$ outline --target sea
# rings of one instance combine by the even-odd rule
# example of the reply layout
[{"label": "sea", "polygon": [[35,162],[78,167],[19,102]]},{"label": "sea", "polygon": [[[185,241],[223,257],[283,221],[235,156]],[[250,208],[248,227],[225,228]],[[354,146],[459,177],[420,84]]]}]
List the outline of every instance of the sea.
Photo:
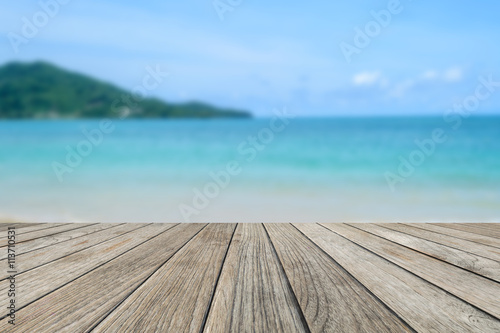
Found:
[{"label": "sea", "polygon": [[0,121],[0,221],[53,222],[500,222],[500,116],[476,116],[453,121],[439,117],[266,118],[246,119],[170,120],[56,120]]}]

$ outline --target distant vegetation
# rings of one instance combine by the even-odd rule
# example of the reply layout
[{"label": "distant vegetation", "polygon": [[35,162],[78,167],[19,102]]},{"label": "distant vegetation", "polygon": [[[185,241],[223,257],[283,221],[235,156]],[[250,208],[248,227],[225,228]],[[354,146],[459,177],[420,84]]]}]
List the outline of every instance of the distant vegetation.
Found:
[{"label": "distant vegetation", "polygon": [[107,118],[127,117],[132,118],[202,118],[225,117],[251,117],[250,113],[237,110],[217,108],[200,102],[194,102],[179,104],[168,103],[155,98],[145,98],[137,102],[132,99],[133,103],[124,101],[123,96],[131,96],[131,93],[115,86],[80,74],[70,72],[44,62],[24,63],[13,62],[0,67],[0,118],[22,119],[27,118]]}]

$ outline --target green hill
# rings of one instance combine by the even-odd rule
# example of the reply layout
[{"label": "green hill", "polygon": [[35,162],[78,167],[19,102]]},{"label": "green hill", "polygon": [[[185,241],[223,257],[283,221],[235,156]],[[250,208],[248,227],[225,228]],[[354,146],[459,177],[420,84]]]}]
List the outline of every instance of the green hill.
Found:
[{"label": "green hill", "polygon": [[250,113],[231,109],[222,109],[198,102],[192,102],[180,104],[168,103],[155,98],[145,98],[137,102],[132,99],[132,103],[123,101],[123,96],[132,96],[129,92],[115,86],[78,73],[73,73],[44,62],[25,63],[13,62],[0,67],[0,119],[47,118],[115,118],[125,116],[129,118],[202,118],[225,117],[251,117]]}]

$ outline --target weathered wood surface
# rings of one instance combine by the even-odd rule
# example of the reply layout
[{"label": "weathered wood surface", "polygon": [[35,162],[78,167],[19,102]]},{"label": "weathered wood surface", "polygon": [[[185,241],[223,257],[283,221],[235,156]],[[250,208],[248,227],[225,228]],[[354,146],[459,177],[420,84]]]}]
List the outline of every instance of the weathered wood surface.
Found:
[{"label": "weathered wood surface", "polygon": [[411,224],[407,224],[418,228],[431,231],[439,234],[443,234],[451,236],[460,239],[468,240],[474,242],[495,247],[500,249],[500,240],[495,238],[476,234],[450,228],[443,227],[435,225],[428,223],[413,223]]},{"label": "weathered wood surface", "polygon": [[[351,240],[336,233],[331,233],[317,225],[297,225],[297,228],[334,258],[349,272],[418,332],[496,332],[500,327],[500,321],[453,296],[423,279],[418,277],[404,269],[356,244]],[[337,225],[327,224],[328,229],[337,231]],[[470,293],[473,287],[469,286]]]},{"label": "weathered wood surface", "polygon": [[[16,229],[16,231],[21,232],[21,229],[23,229],[28,227],[32,227],[40,225],[44,226],[44,224],[38,223],[0,223],[0,232],[6,232],[6,231],[9,227],[13,228],[12,227]],[[1,238],[6,237],[6,233],[4,234],[0,234],[0,236]]]},{"label": "weathered wood surface", "polygon": [[[61,233],[68,230],[76,230],[90,225],[92,224],[63,224],[57,226],[36,230],[24,233],[16,233],[16,243],[18,244],[29,241],[31,240],[49,236],[50,235]],[[5,238],[0,240],[0,248],[8,245],[7,242],[9,241]]]},{"label": "weathered wood surface", "polygon": [[[64,225],[63,223],[41,223],[31,224],[15,223],[17,224],[12,224],[12,225],[16,227],[16,234],[19,235],[24,234],[35,231],[52,228]],[[6,228],[11,225],[11,224],[1,224]],[[5,238],[7,234],[3,235],[2,233],[1,238]],[[79,225],[75,225],[75,227],[77,226]]]},{"label": "weathered wood surface", "polygon": [[[117,257],[131,249],[173,226],[169,224],[152,224],[142,228],[135,233],[128,233],[86,249],[69,255],[57,260],[28,271],[17,275],[17,279],[20,281],[17,295],[16,302],[20,308],[35,300],[73,280],[85,274],[99,266]],[[6,293],[0,295],[0,304],[5,304],[9,301]],[[3,290],[7,290],[8,280],[2,280],[0,284]],[[8,310],[1,310],[0,315],[6,312]]]},{"label": "weathered wood surface", "polygon": [[221,275],[208,318],[205,332],[242,332],[251,327],[253,332],[307,332],[301,317],[300,308],[288,305],[295,303],[295,297],[288,284],[285,274],[262,225],[258,224],[239,224],[234,235]]},{"label": "weathered wood surface", "polygon": [[[17,255],[18,255],[55,244],[90,234],[98,231],[107,229],[118,225],[120,224],[94,224],[82,228],[71,230],[66,231],[59,233],[54,234],[24,242],[17,246]],[[5,259],[7,256],[6,252],[5,253],[0,254],[0,260]]]},{"label": "weathered wood surface", "polygon": [[435,225],[437,225],[441,227],[454,229],[464,231],[470,233],[486,236],[498,239],[499,243],[500,241],[500,231],[496,230],[492,228],[487,229],[475,226],[467,225],[463,224],[445,223],[435,223]]},{"label": "weathered wood surface", "polygon": [[345,271],[341,266],[325,254],[312,242],[296,230],[291,224],[266,224],[265,226],[274,245],[300,306],[303,310],[306,320],[312,332],[347,332],[351,331],[364,332],[399,332],[410,331],[402,321],[398,318],[382,303],[378,300],[362,285]]},{"label": "weathered wood surface", "polygon": [[[388,260],[393,263],[403,268],[475,306],[499,319],[500,317],[500,298],[498,297],[499,287],[499,283],[485,278],[481,276],[434,258],[407,248],[371,234],[358,228],[367,228],[364,224],[357,225],[357,228],[345,225],[331,224],[327,224],[327,228]],[[471,292],[471,286],[474,286],[474,292]]]},{"label": "weathered wood surface", "polygon": [[[0,332],[326,332],[500,332],[500,285],[496,266],[499,262],[500,239],[486,235],[499,232],[500,224],[352,224],[169,224],[73,224],[34,224],[16,228],[16,238],[23,242],[16,244],[16,324],[11,326],[7,312],[9,280],[7,260],[0,260],[0,265],[5,267],[0,278]],[[0,254],[5,259],[8,248],[2,247]],[[4,231],[6,238],[8,225],[0,224]]]},{"label": "weathered wood surface", "polygon": [[500,231],[500,224],[496,223],[462,223],[465,225],[474,226],[484,228],[488,230],[496,230]]},{"label": "weathered wood surface", "polygon": [[500,283],[500,262],[472,254],[471,253],[435,243],[416,237],[393,230],[390,230],[381,226],[370,224],[364,224],[356,225],[350,225],[393,242],[410,248],[438,259],[442,260],[470,271],[494,280]]},{"label": "weathered wood surface", "polygon": [[[16,270],[18,274],[41,266],[56,260],[107,241],[130,232],[135,231],[146,226],[145,224],[124,224],[119,226],[102,230],[82,237],[74,238],[69,241],[55,244],[25,253],[23,253],[17,257]],[[9,275],[6,270],[0,272],[0,280],[4,279]],[[0,267],[3,265],[7,265],[5,260],[0,261]]]},{"label": "weathered wood surface", "polygon": [[113,332],[119,330],[130,332],[199,332],[202,327],[228,247],[236,225],[232,224],[210,224],[195,237],[131,295],[102,322],[96,327],[95,332]]},{"label": "weathered wood surface", "polygon": [[8,323],[8,317],[0,321],[0,332],[88,332],[114,310],[119,304],[125,300],[161,266],[166,262],[195,235],[202,229],[204,225],[194,224],[185,224],[176,226],[159,234],[155,237],[128,252],[126,256],[122,255],[56,290],[25,307],[20,309],[16,315],[18,319],[14,327]]},{"label": "weathered wood surface", "polygon": [[500,261],[500,248],[496,248],[491,246],[458,238],[421,229],[411,225],[407,225],[392,223],[385,224],[379,224],[386,228],[404,233],[447,246],[474,254],[497,261]]}]

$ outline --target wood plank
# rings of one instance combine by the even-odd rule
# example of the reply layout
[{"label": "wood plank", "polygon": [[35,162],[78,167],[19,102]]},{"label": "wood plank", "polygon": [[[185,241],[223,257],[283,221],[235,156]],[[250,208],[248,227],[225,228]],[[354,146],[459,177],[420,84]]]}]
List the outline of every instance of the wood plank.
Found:
[{"label": "wood plank", "polygon": [[500,282],[500,262],[472,254],[467,252],[429,241],[376,225],[372,224],[358,223],[360,224],[351,224],[351,226],[362,230],[399,244],[460,267],[467,270]]},{"label": "wood plank", "polygon": [[474,226],[484,228],[489,230],[492,229],[499,231],[500,231],[500,223],[464,223],[462,224],[467,225]]},{"label": "wood plank", "polygon": [[308,328],[303,325],[301,314],[292,291],[289,286],[285,275],[275,254],[262,224],[239,224],[234,235],[219,281],[207,321],[204,332],[242,332],[252,326],[252,332],[307,332]]},{"label": "wood plank", "polygon": [[457,249],[465,251],[487,258],[498,261],[500,261],[500,249],[490,246],[450,236],[429,231],[409,225],[405,225],[397,223],[389,223],[385,224],[379,224],[383,227],[421,238]]},{"label": "wood plank", "polygon": [[[204,226],[197,224],[180,224],[164,232],[126,253],[72,282],[51,293],[20,310],[16,313],[16,332],[87,332],[119,304],[154,272],[193,237]],[[0,321],[0,332],[6,332],[12,328],[5,318]]]},{"label": "wood plank", "polygon": [[[16,259],[16,270],[19,274],[43,265],[69,255],[107,241],[146,226],[145,224],[131,224],[128,223],[111,229],[105,229],[89,235],[73,239],[67,242],[54,244],[50,246],[19,255]],[[0,280],[6,279],[9,275],[6,270],[4,271],[0,271]],[[7,264],[5,261],[0,261],[0,267]]]},{"label": "wood plank", "polygon": [[[20,234],[16,234],[16,245],[31,240],[41,238],[60,233],[66,231],[79,229],[93,224],[84,224],[69,223],[61,225],[54,227],[46,228],[39,230],[29,232]],[[0,248],[7,246],[7,239],[0,239]]]},{"label": "wood plank", "polygon": [[[20,229],[18,234],[22,234],[45,229],[52,228],[63,225],[63,223],[34,223],[33,225],[29,225]],[[20,225],[25,223],[19,223]]]},{"label": "wood plank", "polygon": [[[410,325],[414,329],[418,332],[452,332],[456,333],[467,332],[497,332],[500,327],[500,321],[407,271],[385,259],[359,246],[352,241],[345,238],[318,225],[312,224],[297,224],[296,227],[326,252]],[[469,290],[475,287],[469,285]],[[336,226],[328,223],[329,227]],[[343,228],[353,228],[345,226]]]},{"label": "wood plank", "polygon": [[302,310],[308,325],[312,332],[397,332],[412,331],[409,327],[369,292],[366,288],[350,275],[339,265],[290,224],[264,224],[267,230]]},{"label": "wood plank", "polygon": [[500,299],[498,295],[500,288],[498,283],[465,270],[396,244],[351,226],[334,224],[324,224],[327,228],[360,245],[401,267],[445,290],[495,317],[500,319]]},{"label": "wood plank", "polygon": [[[12,222],[0,222],[0,232],[4,232],[5,231],[10,227],[15,227],[21,224],[22,223]],[[6,237],[6,235],[1,235],[2,237]]]},{"label": "wood plank", "polygon": [[458,223],[434,223],[432,224],[440,226],[442,227],[454,229],[463,231],[480,235],[491,237],[497,239],[500,241],[500,231],[497,231],[492,229],[486,230],[487,229],[471,226],[470,226]]},{"label": "wood plank", "polygon": [[[34,227],[32,226],[40,225],[40,223],[0,223],[0,232],[8,231],[6,230],[10,227],[15,227],[16,229],[16,231],[21,231],[21,229],[29,227]],[[2,234],[2,235],[0,236],[5,237],[7,236]]]},{"label": "wood plank", "polygon": [[[64,225],[63,223],[38,223],[33,225],[25,227],[21,229],[16,232],[16,235],[26,234],[31,232],[38,231],[46,229],[53,228]],[[0,237],[2,239],[8,237],[5,235],[0,235],[3,237]]]},{"label": "wood plank", "polygon": [[405,225],[409,225],[418,228],[430,231],[437,233],[443,234],[461,239],[463,239],[474,242],[498,248],[500,248],[500,242],[498,239],[494,238],[467,232],[439,226],[428,223],[405,223]]},{"label": "wood plank", "polygon": [[195,237],[142,285],[93,330],[93,332],[114,332],[118,331],[135,332],[200,332],[227,250],[236,225],[232,224],[210,224]]},{"label": "wood plank", "polygon": [[[99,224],[96,224],[81,228],[78,229],[74,229],[40,238],[35,239],[21,243],[22,245],[16,247],[16,254],[17,256],[27,252],[33,251],[37,249],[43,248],[55,244],[60,243],[83,236],[102,230],[103,230],[118,226],[120,224],[112,224],[103,223]],[[2,253],[0,256],[0,260],[3,260],[7,258],[7,253]]]},{"label": "wood plank", "polygon": [[[17,280],[19,281],[18,292],[16,296],[16,302],[19,308],[56,289],[107,262],[117,257],[140,244],[165,231],[173,226],[173,224],[164,225],[162,224],[151,224],[137,230],[137,232],[125,234],[105,242],[78,252],[74,253],[47,264],[17,275]],[[0,304],[7,304],[8,300],[6,293],[0,295]],[[7,290],[8,280],[4,280],[0,282],[4,290]],[[0,314],[4,314],[7,310],[2,310]]]}]

